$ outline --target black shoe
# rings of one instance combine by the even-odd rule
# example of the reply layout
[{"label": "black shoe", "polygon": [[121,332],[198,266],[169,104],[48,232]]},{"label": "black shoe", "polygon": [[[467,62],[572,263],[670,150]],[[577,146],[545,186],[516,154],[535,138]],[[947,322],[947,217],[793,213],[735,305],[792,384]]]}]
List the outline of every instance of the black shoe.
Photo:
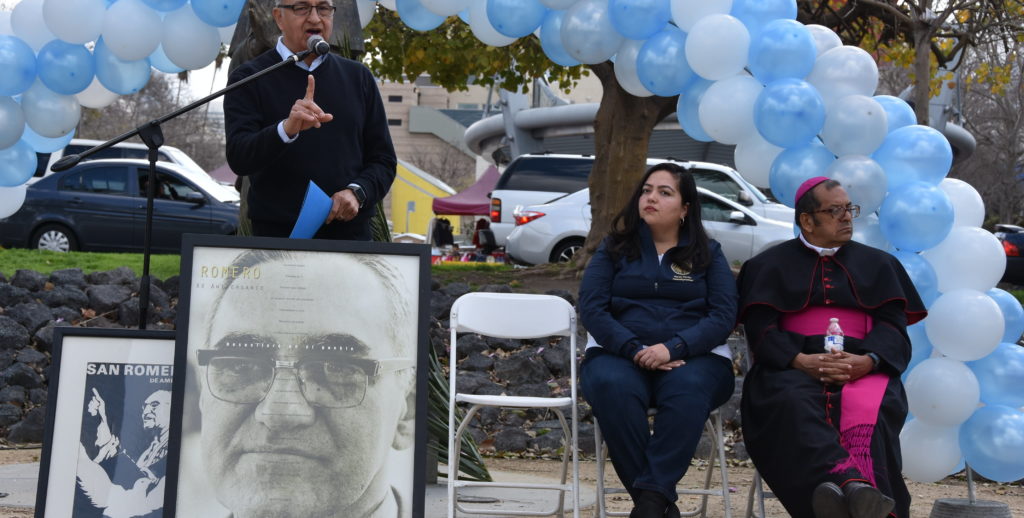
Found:
[{"label": "black shoe", "polygon": [[[635,506],[630,514],[630,518],[675,518],[679,516],[678,508],[663,495],[655,491],[643,490],[635,502]],[[674,514],[668,514],[675,510]]]},{"label": "black shoe", "polygon": [[842,489],[832,482],[823,482],[816,487],[812,495],[812,506],[814,514],[816,518],[850,518],[850,514],[847,508],[847,503]]},{"label": "black shoe", "polygon": [[843,491],[846,497],[847,504],[852,518],[886,518],[894,506],[894,500],[880,492],[877,488],[862,482],[850,482],[844,486]]}]

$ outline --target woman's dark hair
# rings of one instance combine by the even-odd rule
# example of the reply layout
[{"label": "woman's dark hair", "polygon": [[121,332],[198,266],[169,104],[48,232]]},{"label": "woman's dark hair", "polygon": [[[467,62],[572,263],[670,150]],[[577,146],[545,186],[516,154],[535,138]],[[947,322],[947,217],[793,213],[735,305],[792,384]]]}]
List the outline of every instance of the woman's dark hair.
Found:
[{"label": "woman's dark hair", "polygon": [[639,212],[639,201],[644,185],[652,174],[659,171],[666,171],[676,179],[683,203],[689,203],[687,215],[679,228],[679,239],[687,244],[672,250],[670,258],[673,263],[686,270],[695,271],[704,269],[710,264],[709,239],[702,222],[700,202],[695,182],[692,175],[679,165],[672,163],[660,163],[649,168],[637,185],[625,206],[612,221],[612,229],[609,234],[607,244],[609,252],[614,258],[625,257],[631,261],[639,258],[641,247],[639,229],[642,221]]}]

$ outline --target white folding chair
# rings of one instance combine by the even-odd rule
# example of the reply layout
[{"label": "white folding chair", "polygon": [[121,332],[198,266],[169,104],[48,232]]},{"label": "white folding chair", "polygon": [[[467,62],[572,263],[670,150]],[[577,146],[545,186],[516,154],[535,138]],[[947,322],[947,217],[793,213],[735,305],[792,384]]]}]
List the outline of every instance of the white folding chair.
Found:
[{"label": "white folding chair", "polygon": [[[450,317],[450,380],[448,458],[448,518],[454,518],[457,511],[469,514],[497,514],[535,516],[564,515],[566,492],[572,493],[572,517],[579,518],[578,432],[576,362],[576,312],[570,303],[559,297],[548,295],[473,292],[459,297],[452,306]],[[565,439],[560,484],[459,481],[458,466],[462,437],[473,417],[484,407],[529,408],[548,408],[556,414],[562,426]],[[570,397],[536,397],[462,394],[456,392],[458,333],[475,333],[491,337],[519,339],[558,336],[569,336],[570,374]],[[534,511],[512,510],[490,508],[465,508],[458,500],[458,489],[466,487],[498,487],[524,489],[543,489],[559,491],[558,502],[552,510]],[[459,402],[471,405],[462,422],[456,423],[456,406]],[[568,464],[571,457],[572,477],[568,480]],[[568,408],[571,412],[568,424],[563,411]]]},{"label": "white folding chair", "polygon": [[[676,489],[679,494],[701,495],[701,506],[693,510],[680,512],[680,516],[687,517],[699,516],[703,518],[707,516],[707,501],[709,496],[717,496],[722,498],[725,518],[731,518],[731,510],[728,475],[725,459],[724,439],[720,412],[716,409],[710,415],[705,424],[705,429],[714,443],[713,447],[709,453],[707,470],[703,489]],[[606,495],[627,493],[626,489],[617,487],[611,488],[605,486],[604,482],[606,457],[603,439],[596,419],[594,426],[597,469],[597,518],[628,516],[630,512],[618,512],[606,510]],[[721,487],[717,489],[711,489],[711,484],[716,456],[718,461],[721,475]],[[656,415],[656,409],[652,408],[648,412],[648,416]]]},{"label": "white folding chair", "polygon": [[[756,468],[748,492],[746,509],[744,514],[744,518],[767,518],[765,508],[765,499],[776,497],[771,491],[764,491],[762,478]],[[745,328],[741,325],[739,329],[743,342],[744,370],[743,374],[746,375],[750,370],[753,364],[752,354],[746,341]]]}]

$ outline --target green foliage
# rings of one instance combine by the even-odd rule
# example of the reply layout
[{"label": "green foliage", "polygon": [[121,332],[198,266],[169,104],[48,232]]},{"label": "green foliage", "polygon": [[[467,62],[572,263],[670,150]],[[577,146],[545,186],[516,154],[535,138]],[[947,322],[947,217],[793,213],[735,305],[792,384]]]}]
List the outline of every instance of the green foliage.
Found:
[{"label": "green foliage", "polygon": [[430,75],[433,84],[452,90],[465,91],[470,82],[481,85],[497,85],[514,92],[519,86],[527,89],[533,78],[544,78],[568,90],[587,72],[583,66],[562,67],[551,62],[543,52],[538,38],[534,36],[524,37],[505,47],[489,47],[476,40],[469,26],[453,15],[433,31],[421,32],[408,28],[394,12],[378,6],[376,14],[364,31],[367,53],[363,60],[378,78],[396,81],[411,80],[424,74]]},{"label": "green foliage", "polygon": [[[130,267],[137,275],[142,275],[143,263],[143,254],[120,253],[72,252],[63,253],[43,250],[21,249],[0,249],[0,272],[9,277],[20,269],[34,270],[46,274],[62,269],[79,268],[87,273],[112,270],[122,266]],[[162,280],[180,273],[180,255],[151,255],[150,268],[151,276]]]}]

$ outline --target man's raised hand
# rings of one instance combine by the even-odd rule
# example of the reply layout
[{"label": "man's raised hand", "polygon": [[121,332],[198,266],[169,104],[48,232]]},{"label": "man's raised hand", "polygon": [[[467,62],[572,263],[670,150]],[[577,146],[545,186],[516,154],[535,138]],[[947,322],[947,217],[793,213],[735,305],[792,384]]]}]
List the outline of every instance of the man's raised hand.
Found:
[{"label": "man's raised hand", "polygon": [[288,117],[283,124],[283,128],[286,134],[290,137],[295,137],[300,132],[312,128],[319,128],[321,124],[329,122],[333,119],[333,115],[326,113],[314,102],[315,80],[312,75],[307,75],[307,88],[304,97],[295,101],[292,107]]}]

